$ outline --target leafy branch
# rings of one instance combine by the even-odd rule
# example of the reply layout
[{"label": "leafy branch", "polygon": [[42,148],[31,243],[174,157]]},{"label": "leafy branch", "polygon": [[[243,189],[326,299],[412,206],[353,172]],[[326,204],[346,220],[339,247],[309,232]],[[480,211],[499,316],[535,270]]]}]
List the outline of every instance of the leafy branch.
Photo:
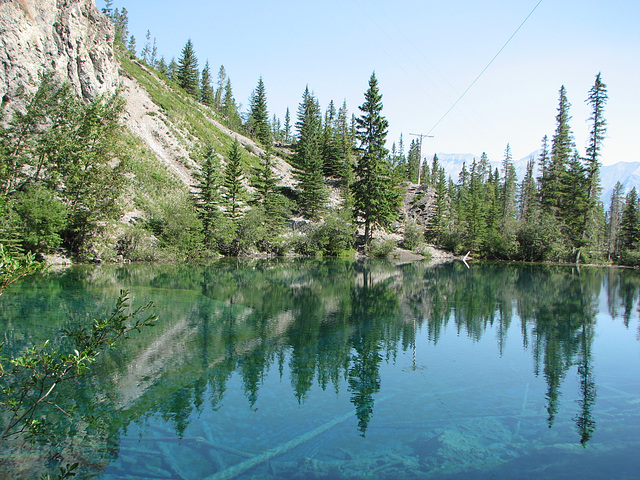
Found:
[{"label": "leafy branch", "polygon": [[48,339],[43,345],[30,347],[20,356],[8,359],[4,356],[0,356],[0,372],[1,392],[0,405],[8,414],[5,428],[0,435],[0,443],[8,437],[26,432],[33,436],[44,432],[46,426],[43,420],[36,418],[36,412],[40,406],[47,405],[52,406],[72,418],[72,414],[64,410],[56,401],[53,395],[55,389],[60,383],[84,374],[102,351],[116,346],[118,342],[127,338],[134,331],[138,332],[144,327],[154,325],[157,319],[155,314],[145,314],[154,304],[149,303],[129,313],[129,292],[122,291],[110,316],[105,319],[96,319],[90,327],[87,326],[63,330],[63,336],[73,341],[74,347],[67,353],[52,347]]}]

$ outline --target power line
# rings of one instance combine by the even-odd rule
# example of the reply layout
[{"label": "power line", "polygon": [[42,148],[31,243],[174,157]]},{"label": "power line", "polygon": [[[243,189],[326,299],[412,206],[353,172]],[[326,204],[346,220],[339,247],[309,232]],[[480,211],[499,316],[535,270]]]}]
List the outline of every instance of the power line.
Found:
[{"label": "power line", "polygon": [[462,99],[465,95],[481,77],[500,54],[510,42],[542,2],[542,0],[539,0],[538,2],[527,16],[514,32],[500,49],[484,68],[454,103],[436,123],[433,127],[429,130],[427,135],[431,133],[441,122],[456,106]]}]

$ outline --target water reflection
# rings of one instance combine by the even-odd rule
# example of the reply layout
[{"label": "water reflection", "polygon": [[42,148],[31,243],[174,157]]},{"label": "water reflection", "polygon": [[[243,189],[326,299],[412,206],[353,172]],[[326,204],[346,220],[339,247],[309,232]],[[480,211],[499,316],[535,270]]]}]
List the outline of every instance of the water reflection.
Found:
[{"label": "water reflection", "polygon": [[[120,433],[131,424],[157,415],[171,423],[180,437],[207,402],[214,411],[222,406],[231,377],[239,375],[248,406],[255,410],[268,372],[276,365],[281,378],[288,376],[292,394],[301,406],[308,400],[314,387],[338,391],[346,388],[361,436],[365,436],[375,413],[375,400],[385,387],[380,366],[394,362],[400,353],[412,352],[414,369],[419,334],[430,344],[437,345],[447,328],[454,328],[458,334],[478,342],[489,332],[495,332],[498,355],[504,355],[508,336],[520,335],[523,348],[532,354],[534,374],[545,378],[547,426],[552,429],[562,403],[562,385],[576,369],[579,400],[575,415],[576,441],[587,446],[597,427],[593,412],[598,397],[593,365],[594,332],[603,291],[610,318],[621,318],[627,328],[638,305],[640,278],[635,272],[589,268],[479,264],[469,270],[460,264],[430,266],[420,263],[398,266],[385,262],[357,262],[333,259],[329,260],[221,261],[211,265],[143,265],[74,269],[42,279],[30,278],[0,298],[1,321],[8,350],[17,351],[58,331],[69,318],[80,322],[106,311],[121,288],[129,289],[137,304],[153,300],[162,324],[144,332],[128,344],[104,357],[95,375],[80,385],[62,386],[69,403],[79,406],[82,421],[70,423],[51,410],[45,413],[61,425],[60,434],[68,444],[66,458],[81,458],[88,464],[103,464],[118,455]],[[91,453],[87,453],[86,442],[93,444]]]}]

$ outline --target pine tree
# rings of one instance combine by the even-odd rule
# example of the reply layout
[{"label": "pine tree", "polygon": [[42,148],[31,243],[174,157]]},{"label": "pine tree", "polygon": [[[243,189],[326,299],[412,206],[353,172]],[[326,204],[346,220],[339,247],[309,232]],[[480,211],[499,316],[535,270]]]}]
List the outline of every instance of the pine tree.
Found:
[{"label": "pine tree", "polygon": [[388,121],[382,115],[382,96],[379,92],[377,79],[374,72],[370,77],[368,90],[365,94],[365,100],[360,109],[363,114],[356,120],[357,126],[357,137],[360,142],[360,147],[361,154],[356,166],[356,179],[353,187],[354,193],[354,209],[355,217],[361,219],[365,229],[364,236],[365,244],[369,244],[371,240],[371,231],[377,226],[386,229],[397,214],[396,210],[399,200],[396,183],[386,158],[389,151],[385,147],[388,125]]},{"label": "pine tree", "polygon": [[174,58],[172,57],[167,67],[167,77],[171,80],[177,82],[177,75],[178,65]]},{"label": "pine tree", "polygon": [[349,115],[346,101],[343,101],[343,104],[338,111],[337,122],[337,132],[340,155],[340,168],[339,175],[342,181],[343,196],[345,200],[345,206],[351,206],[352,201],[351,190],[351,185],[353,181],[353,144],[354,140],[348,122]]},{"label": "pine tree", "polygon": [[143,48],[141,52],[141,58],[143,62],[148,63],[150,58],[151,52],[151,37],[150,30],[147,30],[145,38],[145,43]]},{"label": "pine tree", "polygon": [[222,106],[222,113],[227,122],[228,125],[235,128],[240,128],[241,124],[241,120],[239,115],[238,110],[232,90],[231,82],[228,77],[225,85],[223,101]]},{"label": "pine tree", "polygon": [[134,56],[135,58],[136,54],[136,40],[134,35],[130,35],[128,43],[127,48],[130,54]]},{"label": "pine tree", "polygon": [[205,245],[209,247],[213,246],[215,237],[215,227],[220,215],[219,205],[221,200],[219,196],[220,182],[219,173],[220,169],[220,165],[212,145],[207,145],[204,149],[202,156],[203,162],[202,169],[196,176],[197,181],[195,198],[198,215],[202,223],[202,231]]},{"label": "pine tree", "polygon": [[223,101],[225,92],[225,88],[227,83],[228,78],[225,69],[223,65],[221,65],[218,73],[217,84],[217,88],[215,94],[215,108],[220,111],[223,107]]},{"label": "pine tree", "polygon": [[214,97],[213,88],[211,84],[211,74],[209,66],[208,59],[202,71],[200,89],[200,102],[212,108],[214,104]]},{"label": "pine tree", "polygon": [[418,180],[418,175],[420,156],[420,145],[418,141],[412,139],[409,149],[408,156],[407,154],[406,170],[404,173],[403,178],[415,184]]},{"label": "pine tree", "polygon": [[623,252],[637,250],[640,246],[640,214],[637,191],[634,186],[625,199],[624,209],[622,215],[620,229],[620,250]]},{"label": "pine tree", "polygon": [[168,77],[168,67],[165,60],[164,56],[161,56],[158,62],[157,63],[157,70],[162,74]]},{"label": "pine tree", "polygon": [[548,170],[548,177],[546,181],[545,200],[548,206],[552,208],[556,214],[571,200],[566,197],[566,190],[564,186],[567,180],[567,174],[575,147],[572,134],[569,123],[571,118],[569,112],[570,104],[567,99],[565,86],[562,86],[559,93],[559,98],[558,113],[556,117],[556,129],[552,140],[550,164]]},{"label": "pine tree", "polygon": [[595,235],[598,231],[597,225],[602,221],[601,215],[600,196],[601,191],[600,180],[600,166],[599,155],[606,132],[606,121],[604,117],[604,107],[608,99],[606,85],[602,82],[600,73],[598,73],[594,84],[590,91],[586,102],[592,106],[592,113],[589,119],[592,123],[586,155],[584,159],[585,165],[584,182],[585,210],[581,227],[584,244],[590,245],[593,250],[599,246],[595,244]]},{"label": "pine tree", "polygon": [[109,18],[113,21],[113,1],[111,0],[105,0],[105,6],[102,10],[102,14],[103,13]]},{"label": "pine tree", "polygon": [[226,202],[226,207],[227,217],[233,221],[237,221],[240,217],[242,213],[242,209],[244,202],[245,193],[242,181],[244,177],[242,166],[242,156],[239,142],[236,137],[228,152],[227,157],[227,162],[224,174],[223,191],[223,197]]},{"label": "pine tree", "polygon": [[339,137],[337,131],[337,112],[333,100],[331,100],[325,114],[322,130],[321,152],[323,165],[323,172],[325,176],[340,176],[341,168],[341,155],[339,141]]},{"label": "pine tree", "polygon": [[178,65],[176,73],[177,81],[180,87],[184,89],[190,95],[197,98],[199,85],[198,62],[195,53],[192,41],[189,38],[182,51],[181,56],[178,61]]},{"label": "pine tree", "polygon": [[113,14],[113,21],[115,29],[114,42],[119,44],[124,45],[127,40],[129,36],[128,25],[128,14],[127,9],[123,7],[120,11],[116,9]]},{"label": "pine tree", "polygon": [[503,185],[501,197],[503,209],[503,226],[505,227],[510,224],[512,225],[511,220],[515,219],[516,206],[515,197],[517,181],[517,176],[509,144],[507,144],[502,165],[503,175]]},{"label": "pine tree", "polygon": [[525,174],[519,189],[519,211],[518,218],[522,221],[527,222],[534,216],[537,209],[538,194],[538,190],[536,182],[534,178],[535,159],[532,156],[527,163]]},{"label": "pine tree", "polygon": [[291,121],[289,108],[287,107],[285,114],[284,129],[284,142],[288,144],[289,143],[291,142]]},{"label": "pine tree", "polygon": [[270,129],[265,86],[262,77],[260,77],[256,88],[253,92],[250,99],[250,110],[248,120],[248,131],[253,135],[264,145],[269,145],[271,142],[271,129]]},{"label": "pine tree", "polygon": [[157,52],[158,54],[157,48],[157,44],[156,39],[154,36],[153,44],[151,52],[150,61],[151,66],[156,67],[157,67]]},{"label": "pine tree", "polygon": [[613,190],[610,201],[610,206],[607,217],[607,247],[609,259],[619,256],[620,252],[620,244],[619,239],[621,223],[622,212],[624,204],[623,196],[624,194],[624,186],[619,182],[617,182]]},{"label": "pine tree", "polygon": [[295,174],[300,192],[299,204],[303,214],[310,218],[316,218],[325,206],[327,195],[323,173],[321,150],[321,121],[319,104],[307,86],[303,95],[303,99],[298,109],[298,119],[295,125],[298,131],[295,161],[297,168]]}]

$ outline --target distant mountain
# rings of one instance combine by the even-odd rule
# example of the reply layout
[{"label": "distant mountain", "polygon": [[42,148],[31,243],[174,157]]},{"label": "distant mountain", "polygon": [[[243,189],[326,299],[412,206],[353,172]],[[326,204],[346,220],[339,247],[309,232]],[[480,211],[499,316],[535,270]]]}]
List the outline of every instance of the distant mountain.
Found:
[{"label": "distant mountain", "polygon": [[[625,193],[630,191],[634,187],[640,191],[640,162],[618,162],[617,164],[602,166],[600,175],[602,190],[601,198],[606,209],[609,206],[611,194],[616,183],[619,181],[625,186]],[[469,167],[474,159],[479,160],[481,155],[469,153],[437,153],[440,164],[444,167],[446,173],[455,181],[457,181],[464,162]],[[514,162],[519,181],[523,178],[526,171],[526,167],[529,160],[532,156],[536,160],[541,150],[536,150],[527,156],[515,161]],[[498,161],[489,161],[493,169],[497,168],[501,170],[502,160]],[[427,160],[431,166],[432,158],[428,157]],[[535,175],[538,176],[537,165]]]}]

